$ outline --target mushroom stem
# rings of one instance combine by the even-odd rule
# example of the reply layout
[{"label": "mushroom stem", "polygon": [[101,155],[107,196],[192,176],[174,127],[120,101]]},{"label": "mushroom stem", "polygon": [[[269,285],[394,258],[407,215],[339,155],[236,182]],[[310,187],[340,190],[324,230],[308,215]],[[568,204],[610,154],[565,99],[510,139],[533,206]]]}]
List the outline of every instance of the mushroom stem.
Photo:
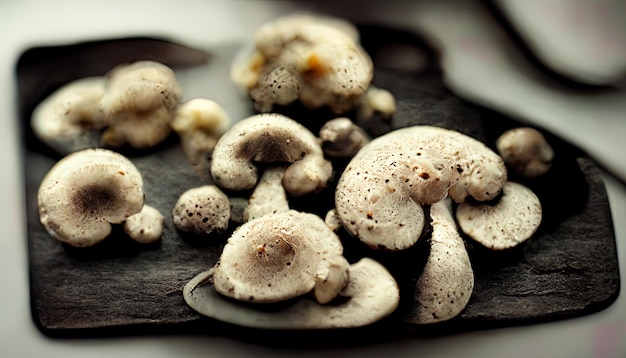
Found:
[{"label": "mushroom stem", "polygon": [[249,200],[248,205],[244,212],[244,222],[252,220],[264,215],[272,213],[280,213],[289,211],[289,206],[286,193],[282,183],[284,177],[285,167],[271,167],[266,169],[262,175]]}]

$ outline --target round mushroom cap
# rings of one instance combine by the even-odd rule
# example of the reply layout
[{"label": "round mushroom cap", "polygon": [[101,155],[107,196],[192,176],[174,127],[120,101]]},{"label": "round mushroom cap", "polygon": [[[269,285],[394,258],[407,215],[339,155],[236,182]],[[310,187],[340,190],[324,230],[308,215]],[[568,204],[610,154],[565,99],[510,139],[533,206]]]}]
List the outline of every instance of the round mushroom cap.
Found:
[{"label": "round mushroom cap", "polygon": [[72,246],[81,247],[91,246],[105,239],[111,233],[111,224],[119,224],[125,221],[128,217],[141,211],[144,203],[143,182],[141,174],[130,160],[121,154],[105,149],[86,149],[68,155],[56,163],[45,176],[40,185],[38,192],[38,202],[40,221],[51,236]]},{"label": "round mushroom cap", "polygon": [[464,233],[472,239],[492,250],[503,250],[512,248],[532,237],[542,222],[542,208],[540,200],[531,189],[519,183],[509,181],[504,185],[502,196],[494,203],[484,203],[464,202],[457,207],[456,216],[459,226]]},{"label": "round mushroom cap", "polygon": [[506,165],[515,173],[528,178],[535,178],[544,174],[551,168],[554,155],[554,151],[545,138],[538,130],[528,127],[520,127],[512,129],[506,131],[499,136],[496,142],[496,147],[503,159]]},{"label": "round mushroom cap", "polygon": [[228,228],[230,217],[230,204],[228,196],[224,193],[215,185],[205,185],[189,189],[182,193],[172,210],[172,217],[175,228],[182,232],[203,236],[215,236],[224,233]]},{"label": "round mushroom cap", "polygon": [[319,132],[319,137],[324,154],[328,156],[340,158],[348,158],[352,157],[366,144],[371,140],[366,131],[352,122],[349,118],[344,117],[340,117],[327,121],[322,127]]},{"label": "round mushroom cap", "polygon": [[106,81],[104,77],[86,77],[68,83],[62,86],[39,103],[32,113],[31,126],[35,135],[42,141],[59,153],[64,155],[80,150],[97,147],[100,145],[100,130],[108,124],[100,114],[99,105],[101,99],[104,94]]},{"label": "round mushroom cap", "polygon": [[315,287],[318,270],[322,261],[333,260],[343,255],[343,248],[339,237],[325,225],[324,221],[316,215],[292,210],[288,212],[264,215],[237,228],[229,239],[215,268],[214,279],[215,289],[222,295],[246,302],[267,303],[282,301],[308,293]]},{"label": "round mushroom cap", "polygon": [[157,241],[162,235],[164,227],[164,217],[157,209],[151,206],[144,204],[144,205],[140,212],[132,215],[127,218],[124,223],[124,229],[127,235],[136,242],[143,243],[151,243]]}]

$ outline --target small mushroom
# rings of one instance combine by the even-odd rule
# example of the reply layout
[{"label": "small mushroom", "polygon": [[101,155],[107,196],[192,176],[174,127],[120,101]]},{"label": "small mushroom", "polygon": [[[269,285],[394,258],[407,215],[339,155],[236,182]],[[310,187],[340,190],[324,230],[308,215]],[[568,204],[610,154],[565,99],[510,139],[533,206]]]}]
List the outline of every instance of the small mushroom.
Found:
[{"label": "small mushroom", "polygon": [[503,188],[503,193],[495,202],[477,203],[468,201],[460,204],[456,211],[456,216],[460,229],[472,239],[492,250],[504,250],[512,248],[532,237],[542,222],[542,209],[541,202],[532,190],[517,182],[507,181]]},{"label": "small mushroom", "polygon": [[387,90],[370,85],[361,102],[357,108],[357,123],[361,123],[366,122],[375,116],[379,117],[381,119],[389,121],[395,113],[397,108],[395,98],[392,93]]},{"label": "small mushroom", "polygon": [[230,216],[230,207],[229,198],[216,185],[205,185],[189,189],[182,193],[174,206],[172,210],[172,217],[174,225],[179,231],[200,236],[218,236],[225,232],[228,228]]},{"label": "small mushroom", "polygon": [[283,185],[289,194],[296,196],[302,195],[320,190],[325,187],[332,174],[332,165],[326,159],[315,135],[302,125],[290,118],[279,114],[259,114],[244,119],[234,124],[218,141],[213,152],[211,164],[211,175],[216,184],[223,188],[230,190],[248,190],[254,188],[258,179],[257,163],[292,163],[286,168],[283,180]]},{"label": "small mushroom", "polygon": [[474,285],[474,276],[469,256],[462,238],[454,221],[450,199],[446,199],[431,206],[430,214],[432,221],[432,232],[430,240],[430,254],[416,285],[414,304],[405,318],[408,322],[418,324],[431,324],[446,321],[455,317],[461,313],[468,303],[472,294]]},{"label": "small mushroom", "polygon": [[38,204],[40,220],[49,234],[56,239],[76,247],[86,247],[94,245],[107,237],[111,231],[111,224],[120,224],[132,215],[140,212],[144,204],[143,180],[141,174],[130,160],[121,154],[105,149],[86,149],[69,154],[57,162],[44,177],[38,191]]},{"label": "small mushroom", "polygon": [[262,175],[258,183],[250,197],[243,218],[244,222],[250,221],[266,214],[286,212],[290,210],[286,193],[282,183],[285,169],[282,167],[269,167]]},{"label": "small mushroom", "polygon": [[236,58],[231,69],[231,79],[248,90],[257,110],[263,112],[271,112],[274,105],[287,105],[298,100],[307,108],[315,109],[326,107],[338,114],[346,113],[355,107],[369,86],[373,76],[373,65],[371,59],[358,42],[358,32],[351,24],[341,20],[323,16],[303,15],[294,15],[276,19],[261,26],[254,34],[254,48],[246,48],[244,53]]},{"label": "small mushroom", "polygon": [[402,250],[411,246],[419,239],[425,223],[422,205],[431,204],[441,201],[449,195],[455,202],[463,202],[468,196],[480,201],[491,200],[499,194],[507,176],[503,160],[480,141],[459,132],[432,126],[415,126],[395,130],[373,140],[362,148],[349,163],[337,183],[335,199],[336,209],[345,229],[373,249]]},{"label": "small mushroom", "polygon": [[107,124],[106,120],[99,114],[99,103],[104,94],[106,81],[104,77],[86,77],[67,83],[45,98],[33,111],[31,119],[31,126],[36,137],[59,153],[64,155],[81,150],[100,146],[100,132]]},{"label": "small mushroom", "polygon": [[124,229],[127,235],[136,242],[148,244],[157,241],[162,235],[164,227],[164,217],[157,209],[151,206],[144,204],[140,212],[132,215],[127,218],[124,223]]},{"label": "small mushroom", "polygon": [[[173,130],[179,135],[185,155],[200,176],[206,175],[209,171],[209,158],[218,139],[226,132],[230,125],[230,118],[220,105],[210,99],[200,98],[195,98],[179,104],[171,123]],[[209,178],[202,177],[202,179],[208,180]]]},{"label": "small mushroom", "polygon": [[171,68],[154,61],[140,61],[132,63],[119,65],[107,73],[107,82],[105,91],[100,104],[101,113],[104,119],[109,125],[102,135],[103,142],[107,145],[113,147],[119,147],[127,144],[135,148],[142,149],[157,145],[167,138],[171,131],[170,123],[175,113],[176,107],[182,96],[182,91]]},{"label": "small mushroom", "polygon": [[496,147],[508,168],[517,174],[527,178],[536,178],[546,173],[551,168],[554,155],[554,151],[545,138],[538,130],[528,127],[521,127],[512,129],[506,131],[499,136],[496,142]]},{"label": "small mushroom", "polygon": [[347,285],[340,294],[348,300],[335,304],[321,305],[309,299],[297,299],[294,303],[270,310],[259,309],[257,305],[248,305],[232,300],[226,300],[214,288],[212,284],[215,270],[211,269],[196,276],[184,286],[183,295],[187,304],[198,313],[221,321],[246,327],[281,330],[290,329],[328,329],[361,327],[372,324],[392,314],[398,306],[400,297],[399,288],[394,278],[383,265],[370,258],[363,258],[349,267],[350,277]]},{"label": "small mushroom", "polygon": [[[340,238],[324,224],[323,220],[316,215],[291,210],[288,212],[264,215],[239,226],[228,240],[216,265],[213,278],[215,289],[222,295],[246,302],[267,303],[284,301],[310,292],[317,286],[316,276],[325,277],[324,287],[329,289],[320,296],[328,299],[329,291],[334,289],[337,293],[343,289],[345,285],[341,274],[336,274],[335,270],[348,270],[348,262],[340,259],[344,253]],[[327,282],[330,280],[340,280],[340,282]]]},{"label": "small mushroom", "polygon": [[349,118],[343,117],[330,120],[323,125],[319,132],[319,137],[324,154],[331,157],[342,158],[348,158],[352,157],[366,144],[370,141],[370,138],[363,128],[356,125]]}]

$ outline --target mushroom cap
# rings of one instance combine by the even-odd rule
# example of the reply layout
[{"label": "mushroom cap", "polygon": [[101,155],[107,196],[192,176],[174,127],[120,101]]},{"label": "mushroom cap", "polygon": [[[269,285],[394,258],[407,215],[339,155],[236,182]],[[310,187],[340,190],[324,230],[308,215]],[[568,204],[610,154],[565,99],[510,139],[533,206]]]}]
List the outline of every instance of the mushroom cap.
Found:
[{"label": "mushroom cap", "polygon": [[56,163],[45,176],[40,185],[38,192],[38,202],[40,221],[52,237],[76,247],[84,247],[93,245],[107,237],[111,231],[111,224],[119,224],[142,209],[144,203],[143,182],[141,174],[130,160],[121,154],[105,149],[86,149],[68,155]]},{"label": "mushroom cap", "polygon": [[542,209],[541,202],[532,190],[519,183],[509,181],[504,185],[502,196],[494,203],[481,203],[465,202],[458,205],[456,212],[456,218],[461,229],[467,236],[492,250],[503,250],[512,248],[532,237],[542,222]]},{"label": "mushroom cap", "polygon": [[364,145],[370,141],[370,137],[364,129],[356,125],[348,117],[340,117],[327,121],[322,127],[319,132],[319,139],[325,155],[333,157],[344,158],[349,158],[354,156]]},{"label": "mushroom cap", "polygon": [[520,127],[508,130],[501,134],[496,141],[496,147],[503,159],[506,165],[514,172],[524,177],[531,178],[535,178],[544,174],[551,168],[554,155],[554,151],[545,138],[538,130],[528,127]]},{"label": "mushroom cap", "polygon": [[288,212],[264,215],[237,228],[227,242],[219,260],[215,267],[214,280],[215,289],[221,294],[241,301],[263,303],[277,302],[296,297],[309,292],[315,287],[315,277],[323,260],[333,260],[343,255],[343,248],[339,237],[325,225],[323,220],[315,215],[292,210]]},{"label": "mushroom cap", "polygon": [[430,254],[416,285],[415,303],[405,316],[405,320],[417,324],[431,324],[448,320],[460,314],[466,306],[472,294],[474,285],[474,276],[470,259],[463,240],[459,233],[453,217],[450,199],[446,199],[431,206],[430,214],[432,221],[432,233],[430,241]]},{"label": "mushroom cap", "polygon": [[151,206],[144,204],[140,212],[132,215],[127,218],[124,223],[124,229],[127,235],[136,242],[143,243],[151,243],[157,241],[162,235],[164,227],[164,217],[157,209]]},{"label": "mushroom cap", "polygon": [[179,231],[193,234],[201,236],[213,236],[222,234],[228,228],[230,217],[230,205],[229,198],[216,185],[202,185],[202,186],[191,188],[182,193],[172,209],[172,217],[174,225]]},{"label": "mushroom cap", "polygon": [[364,258],[349,267],[350,276],[348,284],[341,293],[347,300],[339,304],[321,305],[309,299],[298,299],[294,303],[275,310],[261,310],[256,306],[225,299],[216,291],[211,283],[214,279],[214,268],[199,274],[187,283],[183,290],[184,299],[189,306],[200,314],[225,322],[248,327],[264,329],[317,329],[350,328],[365,326],[376,322],[394,312],[399,304],[400,292],[396,281],[384,266],[370,258]]},{"label": "mushroom cap", "polygon": [[139,61],[128,64],[119,65],[107,73],[107,83],[105,92],[100,104],[101,113],[109,125],[102,138],[108,145],[117,146],[128,144],[137,148],[145,148],[153,146],[163,141],[171,131],[170,123],[177,105],[182,96],[182,90],[177,81],[173,70],[166,65],[153,61]]},{"label": "mushroom cap", "polygon": [[62,155],[81,150],[100,146],[100,134],[99,130],[106,126],[106,122],[99,112],[99,103],[105,91],[105,77],[87,77],[72,81],[62,86],[39,103],[32,113],[31,126],[35,135],[42,141]]},{"label": "mushroom cap", "polygon": [[246,190],[254,188],[258,179],[258,170],[255,163],[294,163],[286,168],[283,184],[286,190],[293,195],[302,195],[325,187],[332,173],[331,163],[325,159],[321,148],[314,134],[305,127],[291,118],[278,114],[259,114],[244,119],[236,123],[219,139],[213,151],[211,166],[211,174],[216,184],[223,188],[231,190]]}]

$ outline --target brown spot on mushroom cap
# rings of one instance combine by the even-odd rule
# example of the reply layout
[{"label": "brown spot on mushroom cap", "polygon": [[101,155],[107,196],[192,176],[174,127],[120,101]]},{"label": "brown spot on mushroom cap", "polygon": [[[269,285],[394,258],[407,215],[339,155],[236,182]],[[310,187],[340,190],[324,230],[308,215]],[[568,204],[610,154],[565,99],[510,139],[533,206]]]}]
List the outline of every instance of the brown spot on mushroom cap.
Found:
[{"label": "brown spot on mushroom cap", "polygon": [[111,224],[118,224],[141,210],[144,201],[143,180],[138,170],[129,159],[118,153],[103,149],[87,149],[67,155],[53,166],[41,182],[38,193],[38,204],[41,223],[54,238],[77,247],[84,247],[93,245],[107,237],[111,230]]},{"label": "brown spot on mushroom cap", "polygon": [[508,167],[514,172],[524,177],[533,178],[543,175],[551,168],[554,155],[553,150],[543,135],[538,130],[528,127],[520,127],[508,130],[501,134],[496,141],[496,147]]},{"label": "brown spot on mushroom cap", "polygon": [[423,270],[416,284],[415,302],[405,317],[408,322],[418,324],[430,324],[449,320],[461,313],[469,301],[473,291],[474,283],[474,277],[469,256],[463,240],[458,231],[453,217],[450,199],[431,205],[430,215],[432,220],[432,232],[430,242],[430,253]]},{"label": "brown spot on mushroom cap", "polygon": [[215,268],[214,281],[216,290],[224,295],[238,300],[262,303],[282,301],[310,292],[315,287],[315,277],[322,260],[332,260],[343,255],[343,248],[337,235],[325,225],[322,219],[315,215],[291,210],[285,213],[267,214],[248,222],[237,228],[229,239]]},{"label": "brown spot on mushroom cap", "polygon": [[255,162],[271,163],[276,162],[280,165],[291,163],[286,169],[283,184],[286,190],[293,195],[301,195],[325,187],[332,173],[332,166],[325,158],[316,137],[307,128],[290,118],[277,114],[260,114],[249,117],[238,122],[222,136],[214,148],[211,165],[211,175],[218,186],[231,190],[244,190],[253,188],[256,184],[258,179],[258,170]]},{"label": "brown spot on mushroom cap", "polygon": [[230,216],[230,203],[228,197],[216,185],[205,185],[189,189],[182,193],[174,206],[172,210],[172,217],[175,227],[180,231],[202,236],[213,236],[221,234],[228,228]]},{"label": "brown spot on mushroom cap", "polygon": [[519,183],[508,181],[504,186],[502,196],[494,203],[482,203],[464,202],[457,207],[456,216],[459,225],[463,232],[475,241],[492,250],[503,250],[512,248],[531,237],[536,231],[541,223],[542,217],[542,210],[541,203],[536,195],[527,187]]}]

